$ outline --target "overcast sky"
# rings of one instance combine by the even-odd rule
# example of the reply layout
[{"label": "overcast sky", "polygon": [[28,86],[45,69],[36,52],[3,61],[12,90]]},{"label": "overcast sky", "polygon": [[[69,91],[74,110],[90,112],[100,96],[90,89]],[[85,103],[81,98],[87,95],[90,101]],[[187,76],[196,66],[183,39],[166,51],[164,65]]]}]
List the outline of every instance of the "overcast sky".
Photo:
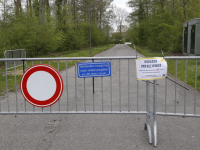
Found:
[{"label": "overcast sky", "polygon": [[127,12],[131,13],[132,12],[131,8],[127,6],[127,4],[126,3],[130,0],[114,0],[113,3],[114,4],[118,7],[120,7],[126,9]]}]

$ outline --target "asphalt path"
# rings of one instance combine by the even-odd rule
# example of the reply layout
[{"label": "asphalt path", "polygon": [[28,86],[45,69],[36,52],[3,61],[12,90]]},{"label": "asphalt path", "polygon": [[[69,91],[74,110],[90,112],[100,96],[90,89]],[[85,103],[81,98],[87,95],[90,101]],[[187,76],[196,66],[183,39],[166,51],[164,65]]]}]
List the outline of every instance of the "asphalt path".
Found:
[{"label": "asphalt path", "polygon": [[[152,145],[148,143],[148,135],[146,130],[144,130],[144,124],[146,119],[146,115],[120,114],[54,114],[41,114],[39,115],[1,115],[0,118],[0,149],[5,150],[144,150],[155,149]],[[132,111],[137,111],[137,100],[136,71],[135,60],[130,60],[130,65],[128,68],[128,60],[112,60],[112,77],[100,78],[95,78],[95,111],[110,111],[112,106],[113,111],[128,111],[128,107]],[[199,118],[164,116],[158,116],[158,145],[156,149],[164,149],[168,150],[181,149],[186,150],[190,149],[195,150],[199,150],[200,144],[199,140],[200,136],[199,132],[200,122]],[[83,111],[93,111],[93,96],[92,79],[85,79],[85,85],[86,93],[85,97],[86,101],[86,105],[84,105],[84,80],[80,79],[75,76],[75,67],[68,68],[67,81],[66,80],[66,71],[61,72],[65,85],[68,80],[68,96],[66,85],[64,91],[59,103],[54,104],[51,111],[58,111],[59,105],[61,111],[69,109],[69,111]],[[120,56],[135,56],[135,51],[126,45],[120,44],[110,49],[95,56],[95,57]],[[165,112],[165,79],[158,80],[157,110],[160,112]],[[168,80],[167,83],[167,112],[174,112],[175,92],[175,84]],[[146,83],[139,80],[139,111],[145,111],[146,107]],[[177,112],[183,112],[184,100],[184,89],[177,85]],[[187,113],[193,113],[194,99],[194,89],[188,86],[187,95]],[[9,101],[10,110],[16,110],[16,97],[15,93],[9,93]],[[25,102],[19,91],[17,94],[18,100],[18,107],[19,111],[24,109]],[[1,97],[1,111],[7,111],[7,97]],[[27,111],[42,111],[41,108],[33,108],[30,104],[26,103]],[[200,94],[197,92],[197,113],[200,114]],[[153,85],[150,83],[150,90],[151,108],[152,110]],[[130,87],[129,92],[130,102],[128,106],[128,81]],[[112,105],[111,104],[111,89],[110,82],[112,78]],[[45,107],[43,111],[48,111],[51,109]],[[182,81],[178,81],[179,84],[184,85]],[[167,76],[173,80],[175,79],[172,76]],[[69,102],[67,107],[66,98]],[[122,65],[119,70],[119,63]],[[130,79],[128,80],[128,74],[130,75]],[[151,116],[151,126],[153,121]],[[139,54],[137,56],[143,56]]]}]

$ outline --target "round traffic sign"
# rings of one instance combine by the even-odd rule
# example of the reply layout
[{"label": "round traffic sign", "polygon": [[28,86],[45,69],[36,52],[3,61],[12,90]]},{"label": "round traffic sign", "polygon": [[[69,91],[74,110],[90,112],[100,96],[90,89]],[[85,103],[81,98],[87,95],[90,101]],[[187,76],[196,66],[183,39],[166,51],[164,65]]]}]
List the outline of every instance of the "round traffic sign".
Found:
[{"label": "round traffic sign", "polygon": [[21,85],[20,83],[21,92],[25,99],[31,104],[38,107],[47,107],[52,105],[57,102],[60,98],[62,94],[63,90],[63,81],[61,76],[59,72],[54,68],[48,65],[44,64],[39,64],[31,67],[26,70],[21,79]]}]

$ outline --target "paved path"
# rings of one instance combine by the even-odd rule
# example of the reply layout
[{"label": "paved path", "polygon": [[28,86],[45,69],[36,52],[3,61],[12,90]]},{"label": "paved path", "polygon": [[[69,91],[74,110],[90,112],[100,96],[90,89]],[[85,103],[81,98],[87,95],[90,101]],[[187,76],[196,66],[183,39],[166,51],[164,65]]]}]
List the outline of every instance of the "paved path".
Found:
[{"label": "paved path", "polygon": [[[148,138],[147,131],[144,130],[144,123],[147,117],[143,115],[117,114],[89,114],[85,115],[77,114],[72,114],[70,115],[4,115],[0,116],[0,134],[0,149],[5,150],[77,150],[144,150],[155,149],[152,145],[148,144]],[[199,130],[200,118],[166,117],[158,116],[158,145],[157,149],[164,149],[168,150],[181,149],[186,150],[190,149],[195,150],[199,150],[200,145],[199,141],[200,137]],[[127,111],[128,107],[128,60],[121,60],[121,107],[122,111]],[[119,68],[119,60],[112,60],[113,110],[118,111],[119,109]],[[116,45],[116,46],[106,51],[96,55],[96,57],[109,56],[135,56],[135,51],[126,45]],[[68,88],[69,110],[74,111],[76,110],[76,105],[75,101],[76,97],[75,92],[75,68],[71,67],[68,71],[68,79],[69,86]],[[136,98],[137,98],[136,93],[135,60],[130,60],[130,109],[135,111],[137,107]],[[102,79],[103,83],[103,99],[104,111],[108,111],[111,109],[110,86],[110,78],[108,77]],[[102,99],[101,78],[95,78],[95,110],[100,111],[102,110]],[[165,80],[158,80],[158,111],[164,112],[165,95]],[[84,110],[84,85],[83,79],[77,79],[77,100],[78,106],[77,108],[79,111]],[[92,83],[92,79],[86,79],[86,106],[87,110],[93,110]],[[167,108],[168,112],[174,112],[174,83],[168,81],[168,95]],[[145,110],[146,106],[145,101],[145,90],[146,92],[145,82],[141,81],[139,83],[139,110]],[[177,107],[177,112],[183,112],[184,92],[183,88],[177,87],[177,98],[178,102]],[[187,93],[187,112],[193,112],[193,100],[194,90],[189,87],[189,91]],[[67,96],[66,87],[60,101],[61,107],[61,111],[67,109],[66,100]],[[11,93],[9,96],[10,102],[10,109],[15,111],[15,94]],[[18,93],[18,104],[19,110],[24,110],[24,101],[19,91]],[[7,105],[6,98],[1,98],[2,110],[7,110]],[[64,70],[61,74],[64,80],[66,84],[66,73]],[[34,108],[27,103],[27,111],[31,110]],[[52,108],[52,110],[58,110],[58,102]],[[151,102],[152,100],[152,84],[150,90]],[[200,103],[198,102],[196,107],[200,108]],[[41,108],[36,108],[36,110],[41,111]],[[49,110],[49,108],[45,108],[44,111]],[[197,100],[200,99],[198,93]],[[200,113],[199,108],[196,112]],[[180,80],[179,84],[183,84]]]}]

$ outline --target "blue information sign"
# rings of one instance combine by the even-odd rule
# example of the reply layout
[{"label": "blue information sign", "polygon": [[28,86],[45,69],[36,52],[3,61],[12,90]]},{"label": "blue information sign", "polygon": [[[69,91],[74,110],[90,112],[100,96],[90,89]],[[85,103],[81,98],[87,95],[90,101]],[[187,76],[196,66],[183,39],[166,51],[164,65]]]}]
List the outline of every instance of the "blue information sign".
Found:
[{"label": "blue information sign", "polygon": [[77,66],[78,77],[81,78],[98,77],[104,77],[111,76],[111,63],[107,61],[103,61],[105,62],[90,62],[78,63]]}]

